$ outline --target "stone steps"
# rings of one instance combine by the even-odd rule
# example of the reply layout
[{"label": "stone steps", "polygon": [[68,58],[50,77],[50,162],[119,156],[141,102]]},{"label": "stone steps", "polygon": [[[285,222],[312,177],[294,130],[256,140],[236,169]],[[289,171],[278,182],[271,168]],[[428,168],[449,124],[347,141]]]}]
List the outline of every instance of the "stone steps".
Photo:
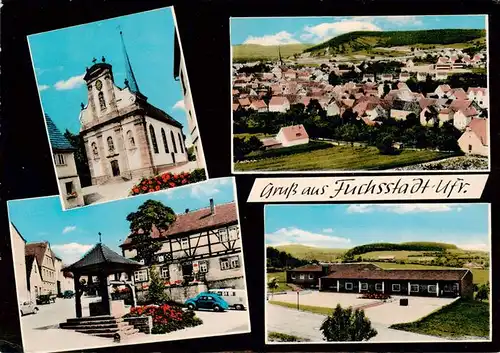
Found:
[{"label": "stone steps", "polygon": [[65,329],[71,329],[76,330],[80,329],[101,328],[116,328],[116,329],[128,326],[130,324],[123,322],[106,322],[104,323],[98,322],[94,323],[83,323],[79,324],[65,323],[60,324],[60,328]]},{"label": "stone steps", "polygon": [[59,325],[61,329],[73,330],[76,332],[83,333],[95,336],[110,338],[120,337],[120,339],[134,335],[139,333],[139,330],[129,323],[124,321],[122,318],[117,318],[107,315],[99,316],[67,319],[66,322]]}]

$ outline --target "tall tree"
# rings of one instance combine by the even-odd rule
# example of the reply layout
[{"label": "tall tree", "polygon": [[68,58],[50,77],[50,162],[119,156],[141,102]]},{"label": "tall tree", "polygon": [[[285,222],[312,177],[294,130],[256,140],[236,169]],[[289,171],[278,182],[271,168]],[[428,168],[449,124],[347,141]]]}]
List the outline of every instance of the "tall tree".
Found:
[{"label": "tall tree", "polygon": [[74,153],[75,162],[77,170],[77,173],[80,179],[81,186],[83,187],[92,185],[90,171],[86,154],[85,147],[83,140],[78,134],[73,134],[67,129],[63,135],[76,150]]},{"label": "tall tree", "polygon": [[158,230],[166,230],[176,219],[175,212],[169,207],[158,201],[152,200],[148,200],[139,206],[138,210],[129,214],[125,219],[130,222],[130,228],[132,235],[132,240],[137,253],[137,258],[144,261],[145,265],[150,266],[153,262],[155,253],[161,249],[162,245],[160,241],[151,238],[151,234],[155,225]]},{"label": "tall tree", "polygon": [[166,286],[157,269],[153,266],[150,270],[150,283],[148,288],[147,299],[151,304],[160,305],[168,302],[169,298],[165,291],[166,290]]}]

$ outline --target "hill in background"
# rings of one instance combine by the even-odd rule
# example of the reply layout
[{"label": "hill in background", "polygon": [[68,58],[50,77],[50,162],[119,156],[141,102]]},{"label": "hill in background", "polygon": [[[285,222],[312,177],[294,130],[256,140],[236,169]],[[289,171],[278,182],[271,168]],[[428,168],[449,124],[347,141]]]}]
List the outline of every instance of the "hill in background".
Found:
[{"label": "hill in background", "polygon": [[337,36],[320,44],[305,49],[304,52],[310,52],[315,53],[325,51],[327,48],[330,54],[338,54],[372,50],[377,47],[417,46],[420,45],[445,45],[461,43],[465,43],[465,46],[474,46],[481,40],[486,37],[486,31],[478,29],[439,29],[437,30],[397,31],[359,31],[351,32]]},{"label": "hill in background", "polygon": [[306,49],[312,45],[308,44],[292,44],[277,46],[278,45],[274,45],[266,46],[268,45],[246,44],[239,45],[233,45],[232,50],[233,62],[241,61],[256,60],[278,60],[278,47],[281,52],[282,59],[287,57],[302,53]]},{"label": "hill in background", "polygon": [[297,258],[301,259],[310,260],[317,260],[321,262],[334,262],[342,258],[343,254],[349,249],[323,248],[315,247],[297,244],[291,244],[287,245],[274,246],[277,249],[286,252]]}]

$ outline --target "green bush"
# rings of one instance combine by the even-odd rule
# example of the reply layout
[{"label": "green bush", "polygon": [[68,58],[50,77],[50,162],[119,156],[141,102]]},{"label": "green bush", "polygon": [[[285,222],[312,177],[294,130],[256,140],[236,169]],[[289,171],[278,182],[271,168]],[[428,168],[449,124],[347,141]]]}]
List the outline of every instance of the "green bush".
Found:
[{"label": "green bush", "polygon": [[344,309],[338,304],[334,310],[323,322],[320,329],[325,339],[330,342],[355,341],[367,341],[378,334],[376,330],[372,328],[370,320],[365,315],[364,311],[360,309],[354,309],[351,307]]}]

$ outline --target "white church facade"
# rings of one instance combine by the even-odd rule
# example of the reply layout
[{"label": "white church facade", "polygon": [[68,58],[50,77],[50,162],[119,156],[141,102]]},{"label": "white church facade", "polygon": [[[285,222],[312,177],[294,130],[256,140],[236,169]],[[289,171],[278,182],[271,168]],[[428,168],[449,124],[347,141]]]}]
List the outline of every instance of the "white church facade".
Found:
[{"label": "white church facade", "polygon": [[88,101],[87,105],[82,104],[80,115],[80,134],[84,141],[89,168],[93,185],[100,185],[109,181],[120,181],[150,176],[165,171],[174,166],[188,162],[188,156],[181,124],[165,112],[149,103],[146,96],[141,93],[134,75],[127,53],[123,45],[125,58],[127,78],[122,89],[115,83],[111,64],[105,62],[104,56],[99,63],[95,58],[91,67],[86,69],[85,80],[88,92]]}]

